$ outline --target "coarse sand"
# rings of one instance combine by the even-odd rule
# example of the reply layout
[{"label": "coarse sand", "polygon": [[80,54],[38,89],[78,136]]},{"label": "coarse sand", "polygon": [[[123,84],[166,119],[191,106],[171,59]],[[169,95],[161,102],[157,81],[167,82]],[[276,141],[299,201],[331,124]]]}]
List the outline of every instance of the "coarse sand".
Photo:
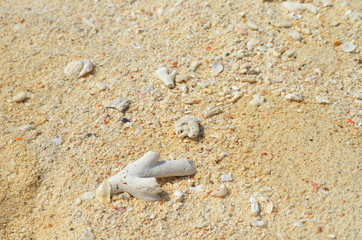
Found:
[{"label": "coarse sand", "polygon": [[[360,0],[316,0],[296,1],[292,4],[281,1],[217,0],[142,1],[138,0],[42,0],[8,1],[2,0],[0,7],[0,239],[267,239],[361,239],[361,180],[362,72],[361,41],[362,17]],[[94,192],[102,182],[151,150],[159,152],[162,160],[190,159],[195,162],[198,172],[190,176],[157,179],[164,191],[162,201],[147,202],[125,194],[114,195],[110,203],[98,202]],[[193,139],[180,137],[176,132],[176,123],[186,115],[196,116],[200,123],[200,136]],[[71,79],[63,72],[70,62],[88,59],[94,66],[92,72]],[[174,88],[169,88],[154,75],[161,66],[177,72]],[[116,99],[127,99],[127,106],[121,109],[104,105]],[[217,198],[213,192],[224,184],[228,191],[226,196]]]}]

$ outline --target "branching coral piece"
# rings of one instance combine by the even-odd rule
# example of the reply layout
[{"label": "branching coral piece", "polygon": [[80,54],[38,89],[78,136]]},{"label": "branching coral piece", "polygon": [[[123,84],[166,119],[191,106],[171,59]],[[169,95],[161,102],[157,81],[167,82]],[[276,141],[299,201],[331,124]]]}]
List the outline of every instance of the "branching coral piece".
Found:
[{"label": "branching coral piece", "polygon": [[191,175],[196,173],[196,167],[193,161],[188,159],[182,160],[162,161],[158,161],[160,154],[154,151],[149,151],[142,157],[133,163],[129,165],[117,174],[104,182],[99,186],[96,192],[97,197],[100,201],[109,202],[112,196],[121,192],[126,192],[138,198],[148,201],[162,200],[159,194],[162,190],[156,179],[156,178]]}]

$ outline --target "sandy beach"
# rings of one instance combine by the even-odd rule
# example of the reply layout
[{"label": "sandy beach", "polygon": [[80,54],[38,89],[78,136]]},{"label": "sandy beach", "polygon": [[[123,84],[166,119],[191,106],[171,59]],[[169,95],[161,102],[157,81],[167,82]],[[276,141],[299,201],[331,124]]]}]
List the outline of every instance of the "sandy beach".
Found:
[{"label": "sandy beach", "polygon": [[[361,45],[362,13],[360,0],[264,1],[233,0],[209,1],[186,0],[172,1],[103,0],[57,1],[53,0],[23,1],[0,1],[0,239],[280,239],[361,239],[361,186],[362,66]],[[150,151],[158,152],[162,161],[187,159],[195,163],[197,173],[186,176],[157,178],[162,190],[161,201],[146,201],[126,193],[114,194],[109,202],[99,201],[95,191],[101,184]],[[197,127],[188,135],[180,130],[180,119],[192,115]],[[168,82],[159,76],[160,71]]]}]

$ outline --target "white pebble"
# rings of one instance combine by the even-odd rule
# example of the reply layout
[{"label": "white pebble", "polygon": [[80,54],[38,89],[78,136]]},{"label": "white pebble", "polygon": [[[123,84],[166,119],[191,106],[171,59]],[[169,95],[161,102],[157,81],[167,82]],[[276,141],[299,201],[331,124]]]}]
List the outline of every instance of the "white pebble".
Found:
[{"label": "white pebble", "polygon": [[349,52],[353,52],[355,51],[357,46],[353,44],[346,41],[343,41],[342,46],[343,50],[346,52],[351,53]]},{"label": "white pebble", "polygon": [[176,200],[178,201],[182,201],[182,199],[184,195],[184,193],[183,192],[179,190],[175,190],[174,195]]},{"label": "white pebble", "polygon": [[205,112],[204,116],[206,117],[204,118],[209,118],[216,115],[221,113],[223,112],[222,108],[218,107],[214,108]]},{"label": "white pebble", "polygon": [[165,67],[160,67],[162,68],[157,69],[154,74],[160,80],[170,89],[175,87],[175,80],[177,73],[178,75],[178,70],[171,71],[173,72],[169,74],[169,69]]},{"label": "white pebble", "polygon": [[313,5],[308,3],[304,3],[290,2],[283,2],[282,5],[283,7],[292,12],[297,11],[304,11],[306,10],[315,14],[319,13],[318,12],[318,9]]},{"label": "white pebble", "polygon": [[225,174],[221,176],[221,180],[224,182],[228,182],[233,181],[233,179],[231,175],[232,174]]},{"label": "white pebble", "polygon": [[265,97],[258,94],[257,94],[252,97],[254,97],[249,103],[254,106],[258,106],[262,105],[265,101]]},{"label": "white pebble", "polygon": [[299,102],[304,101],[304,98],[301,92],[294,92],[296,93],[287,94],[286,97],[287,100],[295,101]]},{"label": "white pebble", "polygon": [[304,224],[301,222],[295,222],[293,225],[296,227],[304,227]]},{"label": "white pebble", "polygon": [[259,204],[257,200],[253,195],[250,199],[251,207],[251,212],[254,216],[258,216],[260,213],[260,209]]},{"label": "white pebble", "polygon": [[205,186],[203,185],[198,185],[194,186],[191,186],[190,189],[192,191],[199,192],[204,190]]},{"label": "white pebble", "polygon": [[219,188],[211,192],[211,195],[215,197],[223,197],[227,195],[228,191],[228,190],[225,184],[222,184]]},{"label": "white pebble", "polygon": [[61,137],[57,137],[53,139],[53,142],[57,145],[63,144],[62,143],[62,138]]},{"label": "white pebble", "polygon": [[82,60],[74,61],[67,65],[64,71],[65,75],[70,78],[78,78],[92,71],[94,67],[93,63],[89,60],[85,59],[87,60]]},{"label": "white pebble", "polygon": [[18,130],[23,131],[29,131],[34,129],[35,127],[32,125],[24,125],[18,128],[20,129]]},{"label": "white pebble", "polygon": [[89,200],[95,197],[96,196],[95,192],[85,192],[82,196],[83,199],[88,200]]},{"label": "white pebble", "polygon": [[319,0],[319,1],[323,6],[324,7],[330,7],[334,5],[328,0]]},{"label": "white pebble", "polygon": [[300,33],[296,31],[291,31],[289,34],[293,39],[297,41],[301,41],[302,39],[302,37]]},{"label": "white pebble", "polygon": [[290,57],[294,56],[295,55],[295,51],[291,49],[289,50],[288,50],[285,52],[284,53],[285,56]]},{"label": "white pebble", "polygon": [[253,22],[248,20],[247,22],[247,26],[251,29],[253,30],[257,30],[260,28]]},{"label": "white pebble", "polygon": [[266,207],[265,209],[265,213],[270,214],[273,212],[274,208],[274,204],[271,202],[269,202]]},{"label": "white pebble", "polygon": [[82,236],[83,240],[94,240],[94,235],[91,231],[87,231],[83,233]]},{"label": "white pebble", "polygon": [[265,227],[266,225],[264,221],[255,221],[253,224],[253,226],[260,227]]},{"label": "white pebble", "polygon": [[14,96],[12,100],[14,102],[21,102],[25,100],[25,99],[29,97],[28,96],[27,92],[23,91],[24,92],[21,92]]},{"label": "white pebble", "polygon": [[222,72],[223,70],[223,65],[221,64],[220,59],[216,59],[212,65],[213,71],[213,72],[217,74],[218,73]]},{"label": "white pebble", "polygon": [[316,96],[315,98],[317,102],[318,103],[325,104],[329,104],[332,102],[326,97],[320,96]]},{"label": "white pebble", "polygon": [[285,20],[277,19],[279,20],[274,20],[270,22],[271,25],[275,27],[282,28],[288,28],[292,26],[292,23],[289,22]]}]

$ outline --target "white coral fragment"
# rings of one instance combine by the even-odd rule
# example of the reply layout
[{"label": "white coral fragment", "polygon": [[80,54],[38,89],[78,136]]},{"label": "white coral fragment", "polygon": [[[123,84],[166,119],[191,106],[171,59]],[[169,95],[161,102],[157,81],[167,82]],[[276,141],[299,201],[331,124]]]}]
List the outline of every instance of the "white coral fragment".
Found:
[{"label": "white coral fragment", "polygon": [[109,108],[115,108],[122,112],[124,112],[129,106],[131,101],[129,100],[131,99],[120,98],[122,97],[117,97],[117,98],[111,101],[104,101],[103,103],[104,107]]},{"label": "white coral fragment", "polygon": [[175,80],[177,73],[178,75],[178,70],[174,70],[170,75],[169,73],[169,69],[165,67],[160,67],[162,68],[157,69],[155,73],[155,76],[165,84],[170,89],[175,87]]},{"label": "white coral fragment", "polygon": [[286,97],[287,100],[300,102],[304,101],[304,98],[301,92],[294,92],[296,93],[287,94]]},{"label": "white coral fragment", "polygon": [[156,179],[157,178],[177,176],[185,176],[195,174],[197,170],[195,164],[192,160],[184,159],[185,160],[159,161],[160,154],[154,151],[149,151],[142,157],[133,163],[130,164],[117,174],[104,182],[97,188],[96,193],[98,200],[109,203],[112,196],[121,192],[126,192],[136,197],[146,201],[153,201],[162,199],[159,193],[163,191]]},{"label": "white coral fragment", "polygon": [[176,127],[176,134],[181,138],[188,137],[192,139],[196,139],[200,135],[199,120],[194,116],[188,115],[183,117],[177,122]]},{"label": "white coral fragment", "polygon": [[65,69],[64,72],[67,77],[73,79],[81,77],[86,74],[92,71],[94,67],[94,65],[91,61],[86,59],[87,60],[82,60],[74,61],[68,64]]},{"label": "white coral fragment", "polygon": [[304,11],[306,10],[312,13],[316,14],[318,13],[318,9],[313,5],[309,3],[305,3],[289,2],[283,2],[282,5],[283,7],[292,12],[297,11]]}]

